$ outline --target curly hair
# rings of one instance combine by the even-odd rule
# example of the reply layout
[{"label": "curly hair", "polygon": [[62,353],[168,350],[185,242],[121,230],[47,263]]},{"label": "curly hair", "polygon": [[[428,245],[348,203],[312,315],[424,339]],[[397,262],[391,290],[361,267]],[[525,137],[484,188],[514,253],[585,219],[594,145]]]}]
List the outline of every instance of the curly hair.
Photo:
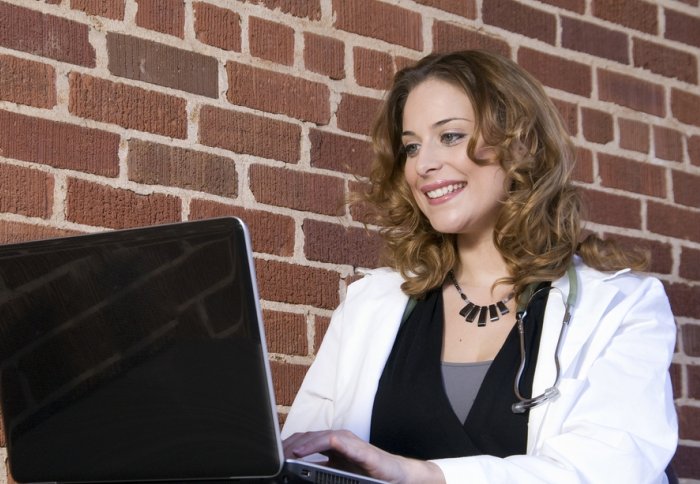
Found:
[{"label": "curly hair", "polygon": [[631,266],[638,268],[645,262],[634,254],[629,256],[609,243],[591,235],[579,244],[581,200],[571,181],[575,150],[558,111],[537,80],[511,60],[490,52],[473,50],[426,56],[416,64],[397,73],[372,129],[372,138],[375,157],[369,178],[370,186],[361,197],[372,206],[375,220],[386,243],[385,263],[399,271],[404,278],[403,292],[420,298],[428,291],[443,284],[448,271],[459,267],[455,234],[444,234],[434,230],[415,202],[404,176],[405,155],[401,140],[404,105],[412,89],[429,78],[444,81],[459,88],[468,96],[475,113],[475,130],[467,143],[467,155],[476,163],[484,165],[490,161],[476,158],[477,140],[481,139],[495,152],[497,161],[506,173],[506,196],[499,213],[493,236],[496,247],[506,262],[510,276],[495,283],[513,284],[516,297],[521,298],[528,284],[562,277],[577,250],[588,265],[605,270]]}]

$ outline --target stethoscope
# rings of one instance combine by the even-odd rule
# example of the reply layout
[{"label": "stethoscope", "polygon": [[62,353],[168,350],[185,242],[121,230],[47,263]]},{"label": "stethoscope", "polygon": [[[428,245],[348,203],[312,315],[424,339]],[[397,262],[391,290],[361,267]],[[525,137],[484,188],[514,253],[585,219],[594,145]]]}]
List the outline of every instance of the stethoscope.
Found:
[{"label": "stethoscope", "polygon": [[577,298],[578,288],[578,282],[574,266],[570,265],[567,270],[569,289],[565,304],[565,311],[554,355],[556,374],[554,384],[546,389],[542,394],[527,399],[521,395],[519,388],[526,361],[524,330],[524,319],[531,301],[539,292],[557,290],[564,301],[564,294],[561,289],[553,286],[543,287],[532,292],[525,307],[519,307],[516,313],[516,321],[519,335],[521,362],[514,383],[514,392],[519,401],[513,404],[511,408],[514,413],[520,414],[546,402],[556,399],[561,394],[557,388],[560,378],[560,366],[559,355],[565,333],[568,328],[572,315],[572,311]]}]

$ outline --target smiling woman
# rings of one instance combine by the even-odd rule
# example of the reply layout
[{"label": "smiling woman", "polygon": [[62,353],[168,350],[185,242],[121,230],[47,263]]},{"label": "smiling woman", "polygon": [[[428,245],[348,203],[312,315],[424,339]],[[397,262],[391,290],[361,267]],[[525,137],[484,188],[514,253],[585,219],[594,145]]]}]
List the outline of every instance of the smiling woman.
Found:
[{"label": "smiling woman", "polygon": [[580,242],[580,200],[570,178],[574,161],[572,146],[557,111],[536,80],[510,60],[488,52],[466,51],[427,57],[397,74],[373,130],[375,160],[366,199],[376,207],[377,223],[386,242],[388,268],[376,270],[350,286],[345,300],[334,314],[326,337],[289,413],[284,429],[286,455],[297,457],[320,452],[389,482],[660,483],[677,443],[677,426],[668,371],[675,341],[675,323],[660,281],[631,272],[643,262],[592,235]]}]

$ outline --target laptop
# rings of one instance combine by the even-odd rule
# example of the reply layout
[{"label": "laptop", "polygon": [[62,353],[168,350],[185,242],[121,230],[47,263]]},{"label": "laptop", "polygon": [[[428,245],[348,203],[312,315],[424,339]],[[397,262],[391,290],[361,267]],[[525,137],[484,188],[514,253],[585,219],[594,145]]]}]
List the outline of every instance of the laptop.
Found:
[{"label": "laptop", "polygon": [[10,470],[16,482],[84,482],[221,481],[367,483],[380,481],[303,461],[284,462],[248,229],[239,218],[219,218],[0,246],[0,402]]}]

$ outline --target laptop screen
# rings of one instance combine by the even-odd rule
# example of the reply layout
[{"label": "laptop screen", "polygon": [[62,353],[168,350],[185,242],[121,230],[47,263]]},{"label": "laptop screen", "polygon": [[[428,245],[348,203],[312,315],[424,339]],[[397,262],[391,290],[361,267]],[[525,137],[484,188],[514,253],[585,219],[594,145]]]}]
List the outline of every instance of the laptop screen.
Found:
[{"label": "laptop screen", "polygon": [[17,481],[98,481],[218,478],[275,475],[281,467],[276,418],[270,387],[247,231],[239,219],[227,218],[110,232],[0,247],[0,398],[11,472]]}]

